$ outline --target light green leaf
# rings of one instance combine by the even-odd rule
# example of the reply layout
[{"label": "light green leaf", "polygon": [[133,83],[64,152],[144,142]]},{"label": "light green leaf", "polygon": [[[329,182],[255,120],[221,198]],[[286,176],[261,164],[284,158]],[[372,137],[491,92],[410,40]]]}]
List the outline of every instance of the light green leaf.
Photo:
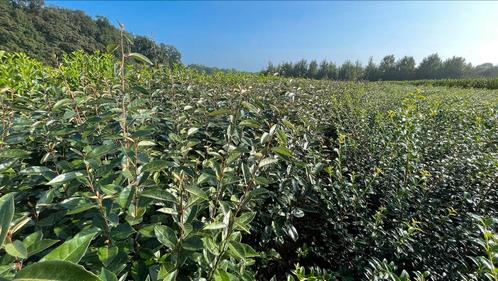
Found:
[{"label": "light green leaf", "polygon": [[155,160],[145,165],[144,170],[147,171],[151,172],[160,171],[165,169],[171,166],[171,163],[165,160]]},{"label": "light green leaf", "polygon": [[204,200],[209,200],[207,193],[201,189],[195,186],[191,186],[186,188],[187,192],[188,192],[198,197],[203,199]]},{"label": "light green leaf", "polygon": [[271,149],[272,151],[273,152],[279,154],[281,156],[287,157],[289,158],[293,157],[293,155],[292,151],[291,151],[285,147],[278,146],[280,147],[275,147]]},{"label": "light green leaf", "polygon": [[228,109],[218,109],[220,110],[213,111],[208,114],[209,116],[214,117],[228,114],[229,112],[230,114],[230,110]]},{"label": "light green leaf", "polygon": [[8,149],[0,152],[0,158],[25,158],[29,156],[30,154],[30,152],[20,149]]},{"label": "light green leaf", "polygon": [[244,119],[246,120],[242,120],[239,124],[241,126],[249,127],[251,128],[258,129],[262,126],[256,121],[251,119]]},{"label": "light green leaf", "polygon": [[52,173],[54,172],[50,169],[46,167],[42,166],[30,166],[32,167],[28,167],[20,171],[20,174],[27,175],[31,175],[29,176],[36,175],[42,175],[46,173]]},{"label": "light green leaf", "polygon": [[159,189],[155,188],[157,189],[148,189],[142,192],[140,195],[142,197],[148,198],[161,201],[171,202],[175,203],[176,199],[174,195],[165,190]]},{"label": "light green leaf", "polygon": [[227,225],[224,223],[218,222],[215,222],[211,223],[207,225],[202,229],[206,230],[212,230],[225,228]]},{"label": "light green leaf", "polygon": [[261,137],[260,142],[261,144],[265,144],[269,139],[270,135],[269,133],[265,132]]},{"label": "light green leaf", "polygon": [[162,281],[171,281],[175,280],[175,278],[177,275],[176,276],[177,270],[173,270],[175,271],[170,272],[166,275]]},{"label": "light green leaf", "polygon": [[17,240],[16,240],[11,243],[6,244],[5,247],[5,251],[10,255],[18,258],[25,259],[28,257],[28,253],[26,248],[24,244],[21,241]]},{"label": "light green leaf", "polygon": [[199,131],[199,128],[197,128],[193,127],[195,128],[190,128],[187,133],[188,136],[190,136],[194,134]]},{"label": "light green leaf", "polygon": [[53,109],[55,110],[59,109],[59,108],[72,103],[72,100],[68,98],[64,98],[66,99],[62,99],[58,101],[54,104]]},{"label": "light green leaf", "polygon": [[177,237],[174,231],[169,227],[162,225],[156,225],[154,228],[154,232],[159,242],[171,249],[175,249],[177,241]]},{"label": "light green leaf", "polygon": [[203,173],[198,177],[197,181],[197,185],[198,183],[199,185],[203,183],[213,179],[216,180],[216,177],[208,173]]},{"label": "light green leaf", "polygon": [[240,148],[237,148],[231,151],[230,152],[226,162],[227,166],[228,165],[232,163],[238,159],[239,159],[241,155],[245,152],[245,150]]},{"label": "light green leaf", "polygon": [[217,281],[229,281],[231,280],[230,277],[226,271],[220,268],[221,269],[217,269],[214,275],[214,280]]},{"label": "light green leaf", "polygon": [[102,281],[118,281],[117,275],[112,272],[104,268],[103,267],[99,276]]},{"label": "light green leaf", "polygon": [[109,266],[117,255],[118,255],[119,251],[119,248],[116,246],[103,246],[105,247],[100,247],[98,250],[98,255],[99,259],[105,267]]},{"label": "light green leaf", "polygon": [[150,65],[153,65],[153,63],[145,56],[141,54],[137,53],[130,53],[129,52],[128,57],[130,57],[137,60]]},{"label": "light green leaf", "polygon": [[277,160],[279,159],[273,158],[266,158],[262,160],[261,161],[258,166],[261,168],[268,165],[273,164],[279,161]]},{"label": "light green leaf", "polygon": [[85,174],[81,171],[75,171],[71,172],[65,173],[57,176],[47,183],[47,185],[54,185],[59,184],[75,179],[79,177],[83,177]]},{"label": "light green leaf", "polygon": [[84,269],[83,267],[73,263],[65,261],[46,261],[32,264],[26,267],[17,274],[13,280],[14,281],[76,281],[74,280],[83,281],[102,281],[101,279],[92,273]]},{"label": "light green leaf", "polygon": [[5,195],[0,198],[0,248],[2,247],[8,233],[12,219],[13,219],[14,211],[14,193],[10,193]]},{"label": "light green leaf", "polygon": [[156,143],[152,141],[142,140],[144,141],[140,141],[138,144],[139,147],[144,147],[155,146],[156,144]]},{"label": "light green leaf", "polygon": [[27,247],[28,253],[28,257],[29,257],[36,254],[41,252],[59,242],[59,240],[47,239],[43,239],[43,240],[35,242],[34,243],[33,245]]},{"label": "light green leaf", "polygon": [[255,113],[257,113],[259,111],[257,107],[254,105],[248,102],[244,101],[243,100],[241,104],[242,106],[243,107],[250,112]]},{"label": "light green leaf", "polygon": [[99,231],[95,229],[90,230],[81,232],[71,239],[66,241],[61,245],[53,250],[41,259],[41,261],[63,260],[78,263],[85,254],[91,242],[96,235]]},{"label": "light green leaf", "polygon": [[115,52],[114,51],[119,47],[119,45],[115,43],[110,43],[112,44],[108,44],[106,47],[106,49],[107,53],[111,54]]}]

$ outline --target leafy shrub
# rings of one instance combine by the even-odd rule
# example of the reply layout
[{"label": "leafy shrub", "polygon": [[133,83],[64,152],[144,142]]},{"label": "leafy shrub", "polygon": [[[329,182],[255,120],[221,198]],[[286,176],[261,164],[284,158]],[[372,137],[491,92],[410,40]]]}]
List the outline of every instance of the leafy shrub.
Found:
[{"label": "leafy shrub", "polygon": [[411,84],[418,86],[427,85],[435,86],[458,87],[466,88],[487,89],[498,89],[498,78],[468,78],[466,79],[453,79],[431,80],[420,80],[405,82]]},{"label": "leafy shrub", "polygon": [[477,234],[473,214],[497,218],[497,92],[482,90],[448,89],[386,83],[342,83],[262,77],[238,73],[208,76],[180,67],[173,70],[126,63],[132,59],[148,63],[148,59],[138,54],[122,54],[115,58],[107,54],[72,53],[58,68],[48,67],[21,54],[0,53],[1,124],[0,131],[0,278],[11,280],[41,279],[70,280],[281,280],[291,276],[300,280],[338,280],[381,279],[431,278],[435,280],[471,280],[481,269],[469,257],[483,256],[483,248],[473,240]]}]

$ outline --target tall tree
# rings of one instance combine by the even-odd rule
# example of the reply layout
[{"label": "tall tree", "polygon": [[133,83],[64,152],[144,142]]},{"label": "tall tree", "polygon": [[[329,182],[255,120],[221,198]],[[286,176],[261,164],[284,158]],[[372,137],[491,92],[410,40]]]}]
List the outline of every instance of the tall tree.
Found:
[{"label": "tall tree", "polygon": [[443,64],[442,66],[441,73],[441,78],[445,78],[454,79],[461,78],[463,77],[470,72],[470,67],[471,66],[466,63],[464,58],[454,56],[454,57],[446,59]]},{"label": "tall tree", "polygon": [[410,56],[406,56],[402,58],[396,63],[396,72],[395,79],[398,80],[412,80],[414,77],[416,64],[414,58]]},{"label": "tall tree", "polygon": [[339,70],[339,80],[346,80],[350,81],[354,80],[358,80],[362,78],[362,69],[361,64],[357,61],[354,65],[351,61],[347,60],[341,65],[341,66]]},{"label": "tall tree", "polygon": [[383,80],[395,80],[396,76],[396,68],[395,59],[394,55],[388,55],[383,58],[380,64],[379,69],[381,76]]},{"label": "tall tree", "polygon": [[298,77],[306,77],[306,75],[308,71],[308,64],[306,60],[305,59],[301,59],[301,60],[294,64],[294,69],[293,71],[295,76]]},{"label": "tall tree", "polygon": [[421,63],[419,65],[416,70],[416,78],[419,79],[439,79],[440,77],[442,65],[442,61],[438,54],[436,53],[435,53],[423,59]]},{"label": "tall tree", "polygon": [[364,78],[370,81],[376,81],[380,79],[381,77],[378,66],[373,62],[373,58],[371,56],[367,65],[364,70]]},{"label": "tall tree", "polygon": [[[50,7],[44,7],[44,0],[0,0],[0,49],[15,52],[23,52],[33,57],[49,63],[56,63],[55,57],[61,57],[63,53],[69,53],[75,51],[82,50],[87,52],[104,51],[109,43],[119,43],[120,31],[115,27],[104,17],[93,19],[81,11],[76,11]],[[146,55],[154,62],[168,64],[180,63],[182,55],[172,46],[157,43],[145,37],[137,36],[133,48]],[[128,37],[133,38],[132,34],[127,34]]]},{"label": "tall tree", "polygon": [[318,64],[316,60],[312,60],[309,65],[308,68],[308,70],[307,77],[313,79],[318,79]]}]

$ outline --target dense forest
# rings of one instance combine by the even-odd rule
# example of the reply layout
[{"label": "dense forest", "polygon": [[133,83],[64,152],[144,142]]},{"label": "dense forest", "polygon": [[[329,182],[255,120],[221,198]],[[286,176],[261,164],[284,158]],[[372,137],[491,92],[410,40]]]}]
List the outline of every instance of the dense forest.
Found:
[{"label": "dense forest", "polygon": [[[53,7],[45,7],[43,0],[0,0],[0,49],[13,52],[23,52],[46,63],[54,65],[61,61],[62,54],[82,50],[91,54],[97,50],[104,51],[109,44],[120,42],[120,31],[104,17],[98,17],[93,19],[81,11],[70,10]],[[181,62],[181,54],[176,48],[170,45],[155,42],[151,39],[144,36],[135,36],[127,34],[126,38],[131,42],[130,47],[132,51],[140,53],[146,56],[154,63],[172,65]]]},{"label": "dense forest", "polygon": [[347,60],[341,66],[325,60],[320,63],[314,60],[308,63],[308,61],[303,59],[295,63],[287,62],[282,63],[276,66],[270,62],[263,73],[269,75],[273,75],[277,74],[286,77],[296,77],[316,79],[347,80],[361,80],[378,81],[434,79],[454,79],[484,77],[498,77],[498,65],[494,66],[493,64],[489,63],[473,66],[463,58],[454,56],[443,61],[438,54],[433,54],[426,57],[417,65],[414,58],[409,55],[397,60],[394,55],[389,55],[384,57],[378,65],[371,58],[365,67],[358,61],[354,62]]}]

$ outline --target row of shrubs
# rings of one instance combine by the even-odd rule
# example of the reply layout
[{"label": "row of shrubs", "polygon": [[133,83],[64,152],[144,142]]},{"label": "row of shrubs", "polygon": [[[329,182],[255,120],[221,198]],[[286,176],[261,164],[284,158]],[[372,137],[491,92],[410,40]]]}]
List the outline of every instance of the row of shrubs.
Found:
[{"label": "row of shrubs", "polygon": [[[387,83],[342,83],[256,76],[233,73],[208,76],[183,68],[172,70],[147,66],[148,59],[138,54],[71,54],[56,68],[48,67],[21,54],[0,53],[0,195],[0,279],[13,280],[240,280],[462,280],[496,280],[496,229],[491,218],[498,217],[496,180],[498,176],[497,92],[453,88],[449,89]],[[132,59],[142,61],[144,65],[127,63]]]}]

